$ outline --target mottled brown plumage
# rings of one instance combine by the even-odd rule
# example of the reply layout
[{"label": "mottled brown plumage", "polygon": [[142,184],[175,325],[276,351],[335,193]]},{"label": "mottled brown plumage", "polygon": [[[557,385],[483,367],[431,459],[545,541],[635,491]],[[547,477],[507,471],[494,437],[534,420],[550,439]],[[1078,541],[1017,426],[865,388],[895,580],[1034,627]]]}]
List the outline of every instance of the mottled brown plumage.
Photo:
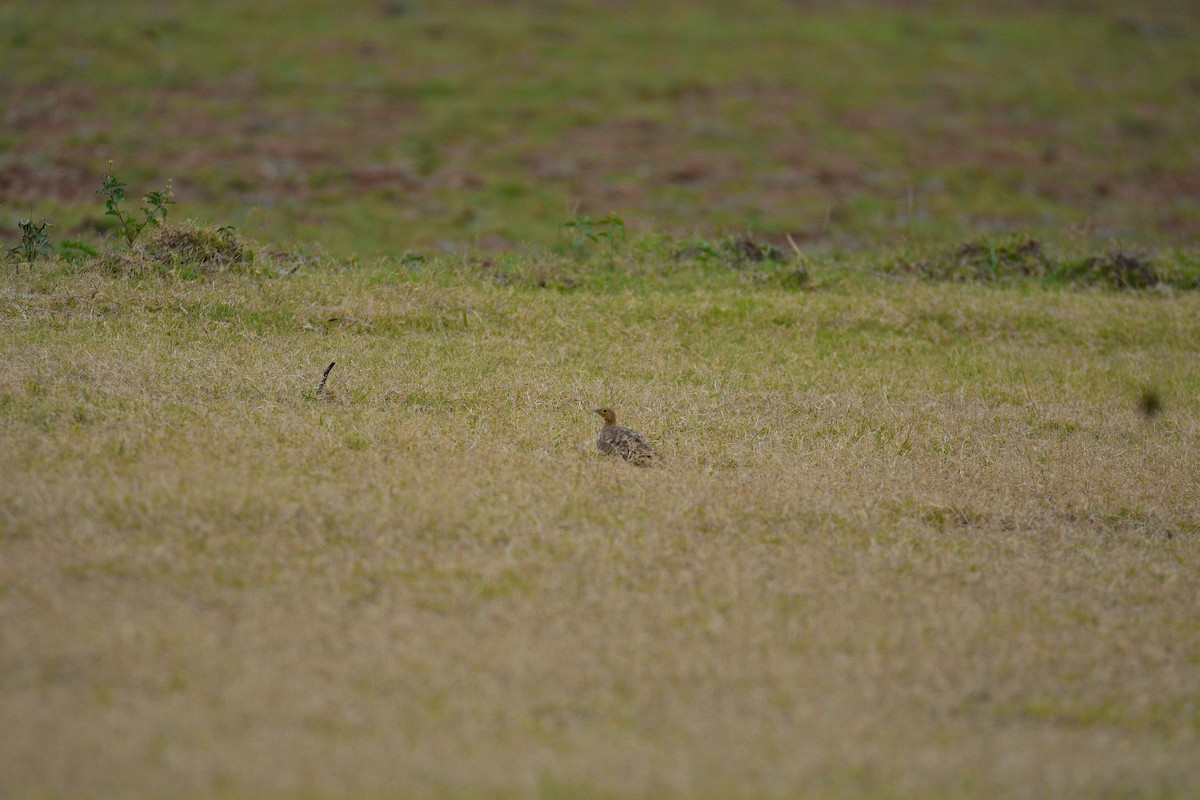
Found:
[{"label": "mottled brown plumage", "polygon": [[592,412],[601,416],[605,423],[600,433],[597,443],[597,450],[607,455],[619,455],[624,459],[639,466],[646,466],[656,458],[655,450],[642,435],[628,428],[616,425],[616,413],[611,409],[606,407],[597,409]]}]

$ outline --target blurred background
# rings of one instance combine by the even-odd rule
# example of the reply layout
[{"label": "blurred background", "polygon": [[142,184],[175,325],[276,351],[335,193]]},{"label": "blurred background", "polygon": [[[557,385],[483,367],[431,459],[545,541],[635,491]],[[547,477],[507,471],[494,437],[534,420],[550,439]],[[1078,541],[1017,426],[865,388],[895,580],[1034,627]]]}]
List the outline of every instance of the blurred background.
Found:
[{"label": "blurred background", "polygon": [[318,242],[332,253],[372,255],[422,251],[497,250],[562,243],[564,222],[616,214],[629,229],[687,237],[739,230],[813,247],[861,248],[952,241],[988,233],[1019,231],[1053,240],[1120,241],[1150,246],[1196,244],[1200,220],[1200,3],[1115,0],[951,2],[767,2],[540,2],[396,0],[305,0],[276,5],[252,0],[55,2],[0,3],[0,199],[4,243],[17,238],[16,219],[44,215],[59,238],[96,239],[107,230],[99,189],[109,159],[137,197],[174,179],[175,215],[230,226],[258,240]]}]

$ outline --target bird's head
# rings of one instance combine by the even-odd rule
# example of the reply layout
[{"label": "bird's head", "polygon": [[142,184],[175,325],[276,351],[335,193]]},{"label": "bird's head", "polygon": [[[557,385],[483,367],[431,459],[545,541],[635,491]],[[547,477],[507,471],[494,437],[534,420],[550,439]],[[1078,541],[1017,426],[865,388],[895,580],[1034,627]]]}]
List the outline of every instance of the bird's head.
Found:
[{"label": "bird's head", "polygon": [[616,421],[616,413],[610,408],[606,407],[602,407],[593,410],[593,412],[601,416],[606,425],[613,425]]}]

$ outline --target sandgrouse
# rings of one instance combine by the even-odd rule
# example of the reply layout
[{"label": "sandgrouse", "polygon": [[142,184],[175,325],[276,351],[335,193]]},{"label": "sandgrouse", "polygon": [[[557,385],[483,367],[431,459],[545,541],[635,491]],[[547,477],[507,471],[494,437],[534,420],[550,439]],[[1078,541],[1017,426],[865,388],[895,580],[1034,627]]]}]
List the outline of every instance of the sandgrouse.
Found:
[{"label": "sandgrouse", "polygon": [[616,454],[638,466],[647,466],[657,457],[653,448],[641,434],[628,428],[616,425],[616,414],[610,407],[596,408],[593,413],[599,414],[605,423],[599,434],[597,449],[607,455]]}]

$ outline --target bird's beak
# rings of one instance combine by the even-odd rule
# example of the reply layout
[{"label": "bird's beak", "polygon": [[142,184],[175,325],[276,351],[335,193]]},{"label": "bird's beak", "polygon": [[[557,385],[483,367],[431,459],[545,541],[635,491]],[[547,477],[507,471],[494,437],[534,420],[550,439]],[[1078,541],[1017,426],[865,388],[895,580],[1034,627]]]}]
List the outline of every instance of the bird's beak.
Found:
[{"label": "bird's beak", "polygon": [[594,409],[593,408],[592,413],[600,414],[602,410],[598,409]]}]

